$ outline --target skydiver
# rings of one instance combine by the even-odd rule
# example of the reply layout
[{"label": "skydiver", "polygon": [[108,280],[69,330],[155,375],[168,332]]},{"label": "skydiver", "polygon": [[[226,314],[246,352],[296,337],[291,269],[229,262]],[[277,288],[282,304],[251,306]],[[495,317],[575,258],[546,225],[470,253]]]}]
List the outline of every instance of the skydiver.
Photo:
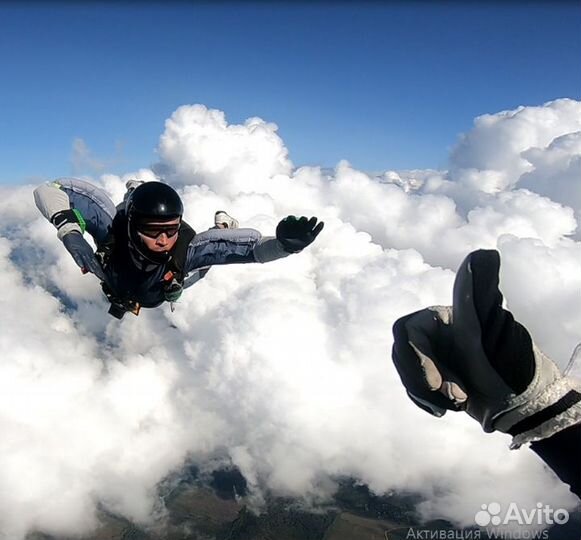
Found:
[{"label": "skydiver", "polygon": [[[177,192],[166,183],[129,181],[123,202],[116,207],[104,190],[80,179],[63,178],[37,187],[34,192],[35,203],[40,211],[57,229],[57,235],[82,271],[95,274],[101,281],[103,290],[111,304],[109,313],[120,319],[128,311],[138,314],[141,307],[151,308],[159,306],[165,301],[173,303],[180,297],[183,289],[192,285],[204,276],[210,266],[256,262],[264,263],[276,260],[301,251],[315,240],[325,225],[314,218],[288,216],[278,223],[274,237],[264,237],[255,229],[239,228],[236,220],[223,211],[215,214],[215,227],[198,234],[183,220],[183,204]],[[91,235],[97,247],[96,253],[83,236],[85,231]]]},{"label": "skydiver", "polygon": [[512,435],[512,449],[531,442],[531,448],[581,499],[581,384],[573,378],[561,375],[557,365],[537,348],[526,328],[515,320],[510,312],[502,308],[502,294],[499,289],[500,256],[496,250],[479,250],[469,254],[460,267],[455,280],[452,306],[433,306],[397,319],[393,327],[394,341],[392,357],[409,397],[418,407],[437,417],[443,416],[447,410],[464,411],[481,423],[485,432],[498,431]]}]

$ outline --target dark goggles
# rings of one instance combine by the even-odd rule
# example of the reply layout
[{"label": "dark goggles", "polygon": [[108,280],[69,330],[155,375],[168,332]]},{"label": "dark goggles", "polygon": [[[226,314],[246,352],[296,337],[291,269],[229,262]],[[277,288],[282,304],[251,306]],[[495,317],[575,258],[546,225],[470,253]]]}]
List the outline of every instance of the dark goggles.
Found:
[{"label": "dark goggles", "polygon": [[179,231],[180,227],[180,223],[174,224],[158,224],[138,223],[135,228],[137,232],[149,238],[153,239],[157,239],[161,234],[166,233],[167,238],[171,238],[176,235]]}]

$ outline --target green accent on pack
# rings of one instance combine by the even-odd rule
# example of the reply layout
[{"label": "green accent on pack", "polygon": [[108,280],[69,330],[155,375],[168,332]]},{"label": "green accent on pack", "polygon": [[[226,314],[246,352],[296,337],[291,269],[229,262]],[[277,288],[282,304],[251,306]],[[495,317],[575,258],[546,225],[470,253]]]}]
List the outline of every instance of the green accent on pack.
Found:
[{"label": "green accent on pack", "polygon": [[81,231],[83,234],[86,230],[86,223],[80,211],[76,209],[72,209],[75,215],[76,216],[81,229]]},{"label": "green accent on pack", "polygon": [[57,188],[60,189],[62,188],[62,185],[56,181],[51,184],[52,185]]}]

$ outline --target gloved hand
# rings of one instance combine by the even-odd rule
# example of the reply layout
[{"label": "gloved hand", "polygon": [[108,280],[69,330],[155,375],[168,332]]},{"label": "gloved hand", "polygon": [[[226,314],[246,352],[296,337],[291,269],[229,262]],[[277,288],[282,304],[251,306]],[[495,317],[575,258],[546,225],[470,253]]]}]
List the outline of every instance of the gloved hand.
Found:
[{"label": "gloved hand", "polygon": [[105,276],[102,268],[98,261],[92,248],[79,232],[70,232],[62,237],[62,241],[66,249],[72,256],[74,260],[84,273],[90,272],[96,275],[101,281],[105,281]]},{"label": "gloved hand", "polygon": [[511,313],[502,308],[502,295],[498,288],[499,254],[494,250],[478,250],[468,255],[458,271],[454,286],[453,307],[437,306],[425,309],[398,319],[393,328],[394,335],[393,360],[411,399],[421,408],[437,416],[442,416],[448,410],[464,410],[481,423],[485,432],[496,430],[513,435],[512,447],[516,448],[527,442],[545,439],[566,428],[581,422],[581,387],[572,379],[561,375],[556,365],[536,347],[525,327],[515,321]]},{"label": "gloved hand", "polygon": [[324,226],[323,222],[317,223],[317,217],[312,217],[309,219],[303,216],[298,219],[291,215],[280,221],[276,229],[276,238],[282,245],[285,251],[289,253],[297,253],[303,250],[307,246],[313,242],[317,236],[322,230]]}]

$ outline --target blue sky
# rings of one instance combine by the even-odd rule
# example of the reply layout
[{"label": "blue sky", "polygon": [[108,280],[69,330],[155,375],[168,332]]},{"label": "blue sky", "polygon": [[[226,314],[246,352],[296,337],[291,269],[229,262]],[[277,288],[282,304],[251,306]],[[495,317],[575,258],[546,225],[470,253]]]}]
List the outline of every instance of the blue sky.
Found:
[{"label": "blue sky", "polygon": [[475,116],[562,97],[581,98],[581,8],[573,3],[425,3],[421,2],[284,4],[219,3],[117,4],[108,3],[0,4],[0,183],[34,182],[43,178],[96,171],[74,169],[71,163],[73,140],[81,137],[97,160],[107,163],[106,171],[121,174],[156,162],[155,148],[165,120],[179,105],[199,103],[224,111],[231,124],[255,115],[277,124],[295,165],[334,166],[342,158],[363,170],[445,167],[449,150],[460,133],[469,129]]}]

